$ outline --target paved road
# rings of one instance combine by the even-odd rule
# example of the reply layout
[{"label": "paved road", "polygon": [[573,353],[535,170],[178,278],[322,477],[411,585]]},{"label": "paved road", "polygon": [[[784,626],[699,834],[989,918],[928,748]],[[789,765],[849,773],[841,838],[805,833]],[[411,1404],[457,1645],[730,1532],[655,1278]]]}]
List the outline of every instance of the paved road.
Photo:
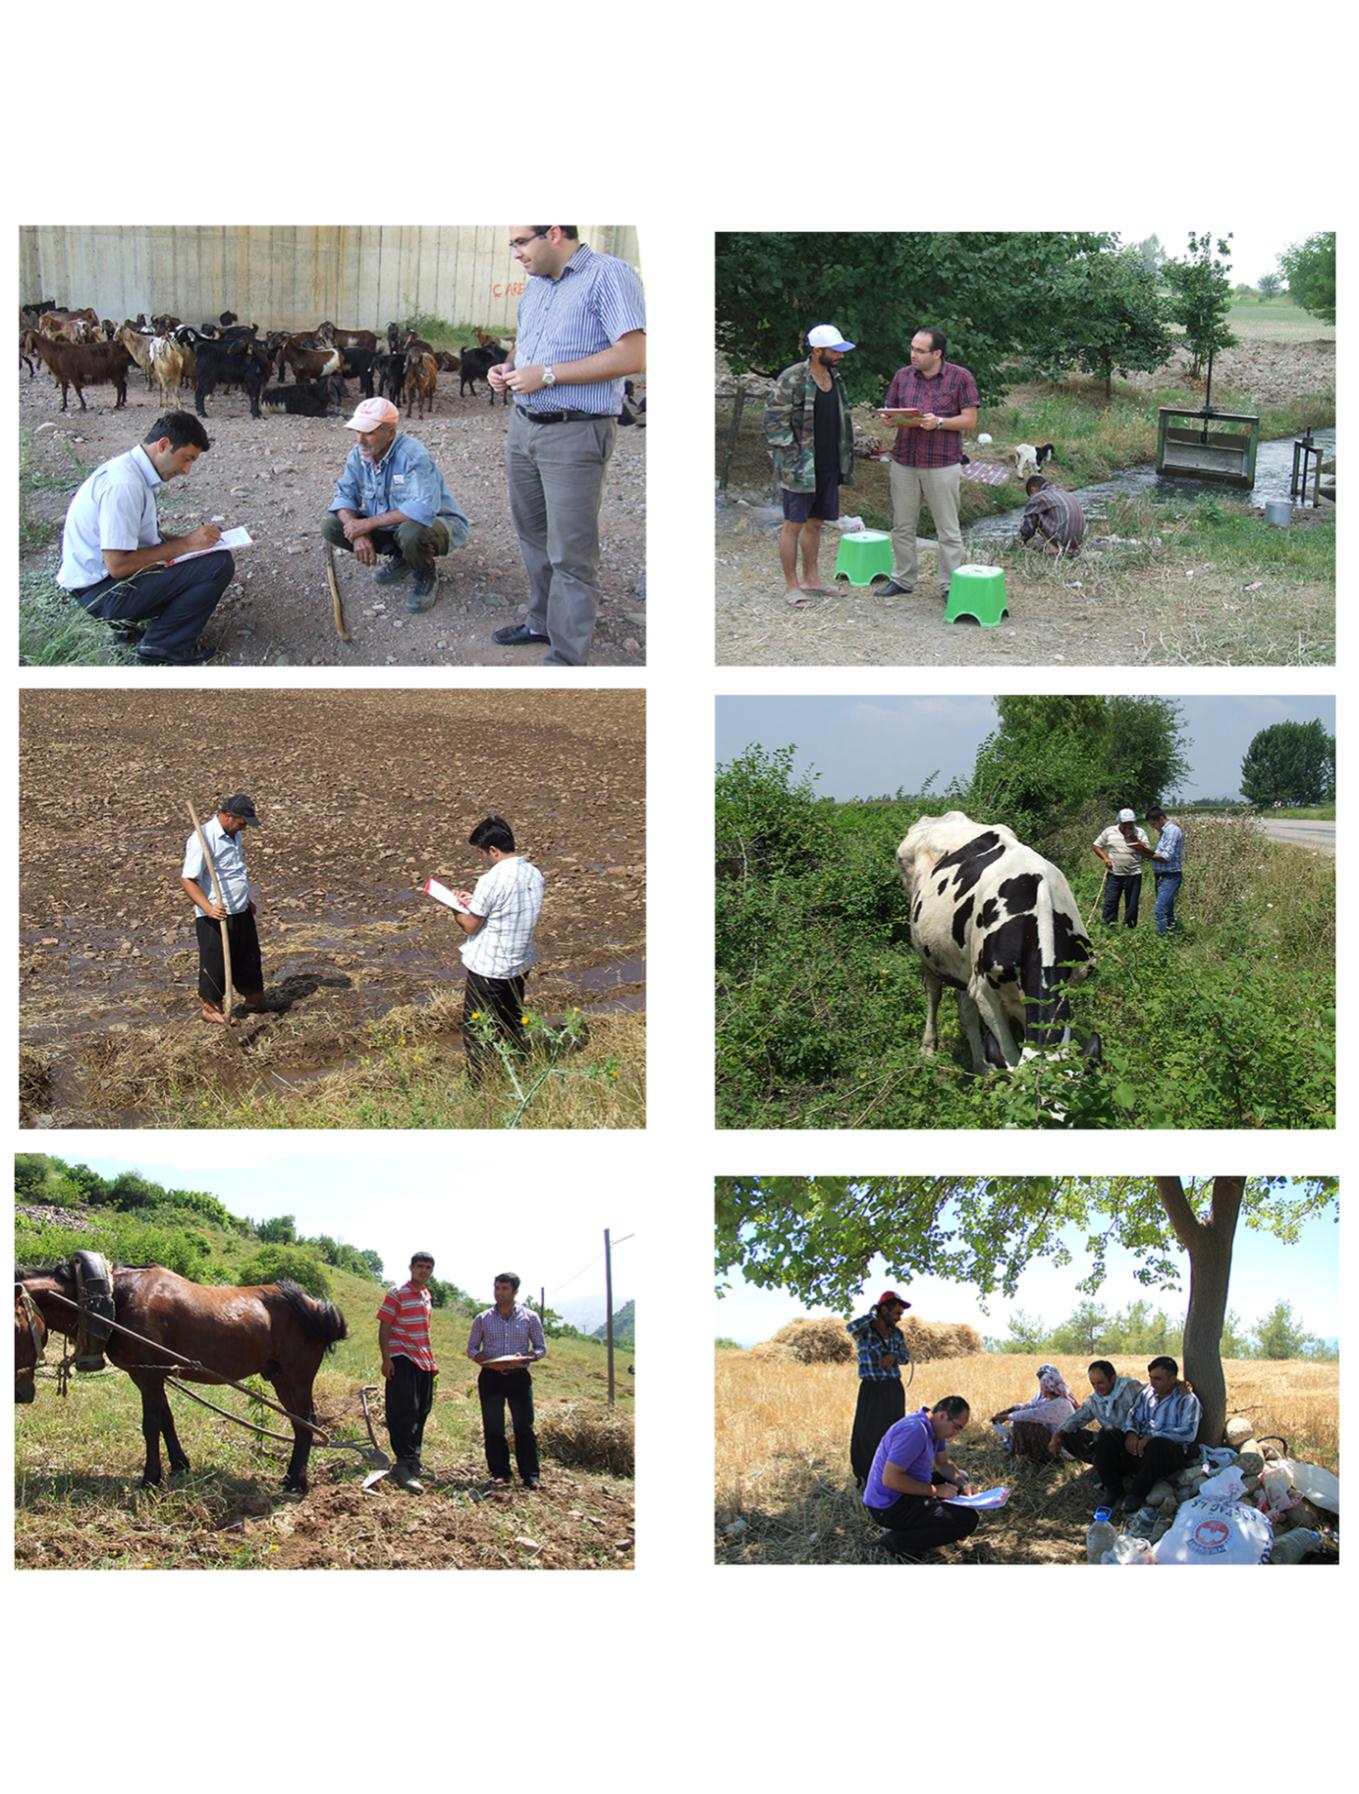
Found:
[{"label": "paved road", "polygon": [[1275,820],[1261,817],[1261,826],[1271,839],[1305,847],[1313,851],[1333,855],[1336,851],[1335,821],[1287,819]]}]

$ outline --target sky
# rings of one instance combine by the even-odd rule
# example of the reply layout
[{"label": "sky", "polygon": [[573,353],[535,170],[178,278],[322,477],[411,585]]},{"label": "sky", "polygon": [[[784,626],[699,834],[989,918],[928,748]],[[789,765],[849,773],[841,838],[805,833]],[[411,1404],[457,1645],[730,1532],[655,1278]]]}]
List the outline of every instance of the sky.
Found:
[{"label": "sky", "polygon": [[[1285,1246],[1268,1234],[1239,1225],[1234,1246],[1229,1305],[1248,1326],[1268,1313],[1279,1299],[1287,1299],[1307,1330],[1325,1339],[1340,1339],[1340,1314],[1337,1225],[1329,1215],[1309,1221],[1296,1245]],[[973,1287],[927,1277],[899,1287],[914,1316],[936,1322],[973,1324],[984,1336],[1005,1337],[1009,1315],[1017,1309],[1052,1326],[1069,1315],[1083,1296],[1074,1286],[1089,1268],[1082,1229],[1064,1229],[1061,1238],[1075,1253],[1072,1264],[1057,1268],[1047,1260],[1024,1272],[1014,1297],[992,1296],[984,1313]],[[786,1290],[759,1290],[732,1272],[732,1290],[715,1304],[715,1334],[746,1346],[769,1338],[786,1322],[804,1314],[823,1315],[832,1310],[808,1307]],[[1179,1291],[1144,1287],[1134,1280],[1132,1254],[1113,1246],[1106,1256],[1106,1282],[1091,1298],[1112,1312],[1142,1298],[1177,1319],[1183,1315],[1187,1301],[1187,1270]],[[864,1313],[889,1286],[884,1263],[875,1259],[854,1313]]]},{"label": "sky", "polygon": [[[992,697],[900,697],[738,696],[717,699],[716,760],[725,764],[753,742],[770,749],[796,743],[795,766],[820,772],[817,793],[839,799],[917,791],[933,771],[939,774],[932,790],[940,791],[953,776],[970,777],[978,743],[998,725]],[[1335,699],[1327,697],[1182,697],[1189,772],[1178,798],[1239,797],[1240,764],[1250,740],[1260,730],[1276,722],[1321,720],[1330,734],[1335,732]]]},{"label": "sky", "polygon": [[[426,1249],[436,1257],[436,1275],[490,1302],[496,1272],[514,1270],[534,1297],[546,1286],[548,1306],[582,1326],[566,1306],[589,1300],[600,1325],[605,1315],[603,1229],[612,1230],[614,1310],[635,1297],[635,1205],[629,1182],[621,1178],[615,1195],[601,1177],[561,1167],[549,1189],[537,1190],[520,1178],[509,1191],[504,1171],[478,1167],[467,1144],[410,1141],[397,1162],[390,1145],[351,1135],[330,1146],[315,1136],[207,1134],[188,1152],[167,1141],[140,1143],[135,1156],[73,1153],[60,1155],[109,1177],[131,1169],[170,1187],[208,1190],[236,1215],[259,1220],[292,1213],[302,1236],[324,1233],[355,1246],[380,1252],[389,1278],[403,1277],[413,1252]],[[407,1190],[392,1188],[394,1174],[406,1182]],[[218,1162],[203,1162],[209,1148]]]},{"label": "sky", "polygon": [[1232,230],[1231,259],[1232,285],[1243,282],[1254,285],[1262,274],[1275,272],[1278,255],[1291,245],[1332,227],[1334,222],[1299,222],[1297,214],[1274,213],[1252,207],[1248,216],[1241,220],[1193,220],[1177,225],[1159,221],[1119,229],[1123,243],[1133,245],[1155,234],[1169,256],[1178,260],[1186,254],[1190,227],[1200,231],[1206,221],[1222,232]]}]

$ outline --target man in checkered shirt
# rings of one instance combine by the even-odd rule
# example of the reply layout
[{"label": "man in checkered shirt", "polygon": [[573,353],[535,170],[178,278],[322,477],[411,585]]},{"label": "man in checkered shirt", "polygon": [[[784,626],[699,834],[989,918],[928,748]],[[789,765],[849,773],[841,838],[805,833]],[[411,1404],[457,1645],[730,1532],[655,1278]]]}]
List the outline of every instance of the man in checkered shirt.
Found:
[{"label": "man in checkered shirt", "polygon": [[972,372],[945,359],[946,335],[936,327],[923,327],[911,339],[910,364],[894,374],[884,406],[890,409],[917,409],[921,414],[911,427],[898,427],[889,473],[893,515],[893,569],[890,581],[877,592],[887,596],[912,592],[917,578],[917,526],[922,499],[931,512],[938,543],[938,577],[942,595],[947,597],[952,575],[965,559],[959,514],[964,433],[976,429],[979,398]]},{"label": "man in checkered shirt", "polygon": [[528,1041],[523,1029],[524,973],[534,957],[532,935],[541,910],[544,884],[542,875],[516,848],[512,829],[504,819],[494,815],[477,824],[468,839],[489,866],[472,891],[454,892],[467,911],[453,911],[455,921],[467,938],[460,949],[467,975],[461,1028],[470,1080],[479,1085],[500,1057],[482,1034],[487,1022],[516,1053],[527,1053]]}]

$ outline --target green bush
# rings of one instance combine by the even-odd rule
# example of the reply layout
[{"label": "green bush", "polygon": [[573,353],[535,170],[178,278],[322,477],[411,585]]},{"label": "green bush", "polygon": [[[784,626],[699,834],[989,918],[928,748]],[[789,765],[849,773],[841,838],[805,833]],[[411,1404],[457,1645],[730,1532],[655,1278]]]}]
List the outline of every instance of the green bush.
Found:
[{"label": "green bush", "polygon": [[203,1237],[183,1229],[154,1225],[128,1218],[109,1217],[90,1229],[73,1229],[39,1226],[21,1222],[16,1225],[15,1252],[18,1264],[42,1264],[66,1258],[79,1249],[99,1251],[114,1263],[133,1266],[158,1265],[199,1281],[204,1250],[211,1251]]},{"label": "green bush", "polygon": [[232,1279],[239,1286],[291,1281],[318,1298],[328,1299],[331,1293],[331,1283],[325,1269],[311,1251],[300,1246],[268,1245],[261,1247],[237,1268]]}]

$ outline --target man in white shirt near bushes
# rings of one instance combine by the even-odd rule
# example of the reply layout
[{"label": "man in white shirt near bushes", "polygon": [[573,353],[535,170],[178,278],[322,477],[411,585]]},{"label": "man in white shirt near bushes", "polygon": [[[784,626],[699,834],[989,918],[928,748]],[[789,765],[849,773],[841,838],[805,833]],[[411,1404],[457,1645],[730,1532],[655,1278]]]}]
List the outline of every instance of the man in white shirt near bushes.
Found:
[{"label": "man in white shirt near bushes", "polygon": [[528,1041],[523,1029],[524,974],[534,957],[532,935],[542,907],[544,877],[516,848],[512,829],[504,819],[493,815],[478,824],[467,839],[489,864],[473,891],[454,892],[467,911],[453,911],[455,921],[467,938],[460,949],[467,977],[461,1028],[470,1080],[479,1085],[499,1058],[477,1024],[487,1019],[514,1053],[527,1053]]}]

